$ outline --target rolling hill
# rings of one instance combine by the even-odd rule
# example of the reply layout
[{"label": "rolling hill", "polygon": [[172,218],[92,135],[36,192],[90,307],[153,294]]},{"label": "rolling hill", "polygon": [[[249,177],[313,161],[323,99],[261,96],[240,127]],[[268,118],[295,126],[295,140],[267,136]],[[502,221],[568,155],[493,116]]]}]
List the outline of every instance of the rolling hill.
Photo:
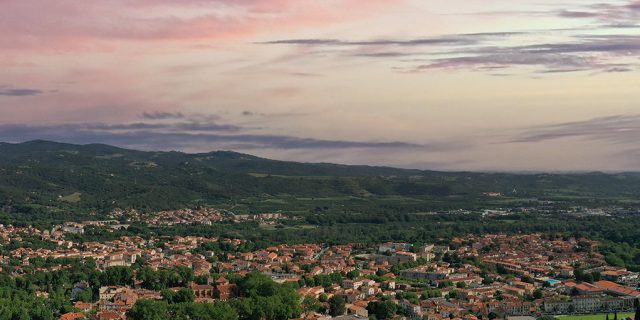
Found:
[{"label": "rolling hill", "polygon": [[[145,210],[171,209],[204,204],[213,205],[235,201],[247,201],[256,197],[271,199],[290,198],[357,199],[361,201],[376,201],[380,199],[397,199],[398,204],[414,200],[434,209],[470,205],[475,206],[496,201],[482,194],[486,192],[499,192],[512,200],[541,199],[568,201],[573,204],[588,203],[600,199],[619,201],[636,198],[640,193],[640,173],[525,174],[422,171],[384,167],[356,166],[278,161],[227,151],[192,154],[177,152],[151,152],[131,150],[100,144],[77,145],[38,140],[16,144],[0,143],[0,206],[6,212],[41,212],[61,210],[105,212],[117,207],[133,207]],[[284,201],[283,209],[289,209],[296,204]]]}]

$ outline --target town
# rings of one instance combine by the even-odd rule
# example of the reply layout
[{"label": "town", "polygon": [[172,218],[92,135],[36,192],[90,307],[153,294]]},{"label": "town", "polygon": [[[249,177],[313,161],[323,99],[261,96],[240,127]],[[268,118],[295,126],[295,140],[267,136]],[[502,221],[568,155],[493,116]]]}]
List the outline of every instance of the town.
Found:
[{"label": "town", "polygon": [[[243,214],[235,214],[227,210],[221,210],[213,208],[199,208],[197,209],[190,209],[170,210],[143,214],[134,209],[126,210],[116,209],[107,215],[112,221],[123,220],[130,222],[143,222],[148,225],[170,226],[184,224],[194,224],[211,225],[216,222],[227,221],[237,222],[246,221],[258,221],[264,223],[273,223],[278,220],[290,218],[286,215],[279,213]],[[85,223],[90,225],[96,223]]]},{"label": "town", "polygon": [[[181,236],[152,238],[124,237],[112,241],[79,243],[68,239],[70,235],[82,233],[86,224],[109,229],[119,225],[115,221],[80,223],[68,223],[47,231],[31,227],[0,226],[3,247],[16,246],[9,255],[0,257],[1,272],[17,279],[33,274],[53,272],[70,267],[71,261],[89,264],[99,273],[109,275],[126,273],[125,280],[93,288],[88,280],[77,281],[70,289],[74,310],[60,315],[60,319],[125,319],[140,301],[168,300],[168,296],[187,296],[186,300],[200,304],[232,300],[240,296],[237,283],[239,278],[258,273],[274,282],[295,288],[302,308],[298,317],[302,319],[356,319],[372,317],[378,319],[459,319],[468,320],[506,318],[522,319],[561,315],[603,313],[614,315],[635,311],[640,297],[638,273],[614,265],[598,251],[600,243],[589,239],[535,234],[509,235],[502,234],[456,237],[448,243],[430,244],[394,243],[365,244],[357,243],[334,245],[319,243],[283,244],[254,249],[246,240],[215,237]],[[38,287],[33,293],[40,299],[50,299],[54,291]],[[36,247],[18,245],[27,238],[50,244]],[[180,279],[151,280],[159,275],[166,276],[174,272],[181,274]]]}]

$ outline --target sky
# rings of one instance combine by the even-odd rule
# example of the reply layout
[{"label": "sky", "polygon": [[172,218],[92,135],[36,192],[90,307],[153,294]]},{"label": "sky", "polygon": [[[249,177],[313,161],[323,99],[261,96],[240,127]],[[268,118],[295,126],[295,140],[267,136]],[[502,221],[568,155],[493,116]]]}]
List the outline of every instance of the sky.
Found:
[{"label": "sky", "polygon": [[176,150],[188,152],[231,150],[281,160],[377,165],[452,171],[640,171],[640,43],[640,1],[636,0],[264,0],[0,0],[0,141],[17,142],[40,139],[74,143],[102,143],[142,150]]}]

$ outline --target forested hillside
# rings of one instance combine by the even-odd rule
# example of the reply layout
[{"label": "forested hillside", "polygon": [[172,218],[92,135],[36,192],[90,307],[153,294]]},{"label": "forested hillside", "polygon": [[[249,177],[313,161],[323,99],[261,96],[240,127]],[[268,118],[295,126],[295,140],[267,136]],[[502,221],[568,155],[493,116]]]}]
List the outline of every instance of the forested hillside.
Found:
[{"label": "forested hillside", "polygon": [[[105,212],[117,207],[136,208],[143,210],[155,210],[242,202],[252,198],[276,200],[280,209],[287,210],[299,205],[296,201],[307,199],[322,199],[340,201],[347,207],[386,199],[386,205],[398,212],[408,203],[414,204],[409,210],[440,210],[460,208],[476,208],[480,206],[499,206],[509,202],[519,204],[545,200],[559,200],[574,204],[632,202],[640,193],[640,174],[633,173],[615,174],[592,173],[576,174],[518,174],[420,171],[380,167],[301,163],[269,160],[249,155],[225,151],[196,154],[176,152],[144,152],[103,145],[77,145],[40,141],[33,141],[17,144],[0,143],[0,205],[4,212],[36,213],[66,211],[85,213],[90,211]],[[486,197],[486,192],[502,193],[502,198]]]}]

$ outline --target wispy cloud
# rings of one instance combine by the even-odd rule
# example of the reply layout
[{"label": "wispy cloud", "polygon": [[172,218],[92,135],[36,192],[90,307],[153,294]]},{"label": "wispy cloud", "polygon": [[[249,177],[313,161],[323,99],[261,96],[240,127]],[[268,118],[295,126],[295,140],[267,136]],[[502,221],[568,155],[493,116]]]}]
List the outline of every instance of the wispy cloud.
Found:
[{"label": "wispy cloud", "polygon": [[413,66],[406,70],[409,72],[421,72],[436,69],[467,69],[487,71],[518,66],[541,66],[545,68],[545,71],[557,72],[564,71],[578,71],[590,69],[599,62],[591,58],[549,53],[538,53],[514,50],[505,52],[491,53],[472,56],[448,58],[437,59],[433,63]]},{"label": "wispy cloud", "polygon": [[142,117],[147,119],[154,120],[158,120],[177,119],[182,119],[186,116],[183,113],[179,112],[165,112],[156,111],[152,112],[143,112]]},{"label": "wispy cloud", "polygon": [[26,88],[6,88],[0,87],[0,96],[17,97],[31,96],[43,94],[44,93],[42,90]]},{"label": "wispy cloud", "polygon": [[[404,39],[398,38],[355,40],[328,38],[314,38],[284,39],[262,42],[260,44],[302,46],[319,50],[323,48],[330,49],[328,54],[317,55],[318,58],[364,58],[395,61],[398,65],[393,68],[399,72],[412,73],[426,72],[440,69],[487,72],[491,74],[497,69],[527,69],[523,72],[544,73],[548,74],[586,71],[594,75],[603,73],[626,72],[636,70],[640,56],[640,36],[620,29],[622,27],[633,28],[640,19],[640,2],[636,0],[582,5],[565,4],[545,5],[535,10],[519,12],[522,14],[529,14],[539,18],[562,19],[585,22],[583,26],[568,27],[564,29],[511,30],[502,32],[466,33]],[[407,56],[413,56],[420,64],[409,62]],[[513,15],[513,12],[495,12],[501,15]]]},{"label": "wispy cloud", "polygon": [[285,39],[262,42],[257,43],[260,44],[283,45],[323,46],[341,46],[345,47],[362,46],[390,46],[407,47],[426,46],[449,45],[469,45],[481,43],[483,41],[523,34],[522,32],[495,32],[491,33],[470,33],[433,37],[428,37],[408,39],[381,39],[359,40],[328,39],[322,38],[292,39]]},{"label": "wispy cloud", "polygon": [[331,39],[298,39],[278,40],[259,43],[262,44],[278,44],[295,45],[318,46],[406,46],[410,47],[417,46],[444,45],[461,45],[477,43],[477,40],[470,37],[468,38],[463,37],[451,38],[441,37],[443,38],[425,38],[405,40],[384,39],[378,40],[354,41]]},{"label": "wispy cloud", "polygon": [[89,123],[66,125],[77,130],[113,132],[117,131],[124,132],[133,132],[141,130],[161,130],[167,132],[236,132],[243,129],[239,126],[231,124],[222,124],[210,121],[209,122],[182,121],[178,122],[140,122],[121,124]]},{"label": "wispy cloud", "polygon": [[255,117],[274,118],[278,118],[299,117],[308,116],[309,114],[310,113],[298,112],[286,112],[270,113],[260,112],[248,110],[243,110],[240,114],[245,117]]},{"label": "wispy cloud", "polygon": [[624,3],[604,3],[606,2],[586,5],[576,10],[563,10],[558,13],[561,17],[570,18],[594,18],[604,24],[613,26],[620,25],[635,25],[640,18],[640,1],[635,0]]},{"label": "wispy cloud", "polygon": [[571,18],[587,18],[596,17],[599,15],[595,12],[579,11],[566,10],[562,10],[558,13],[560,17]]},{"label": "wispy cloud", "polygon": [[550,140],[569,138],[576,138],[588,140],[604,140],[615,143],[631,143],[636,144],[640,135],[640,114],[630,114],[628,115],[617,115],[597,118],[581,121],[561,123],[531,128],[527,130],[518,137],[510,142],[526,143],[529,142],[542,142]]},{"label": "wispy cloud", "polygon": [[537,72],[548,73],[587,71],[616,72],[624,72],[634,70],[638,62],[632,58],[640,58],[640,36],[622,35],[575,35],[568,42],[556,43],[543,43],[519,46],[494,46],[480,47],[463,50],[452,50],[447,53],[441,53],[427,57],[428,63],[407,66],[398,68],[405,72],[422,72],[439,69],[453,69],[483,71],[491,71],[497,69],[520,67],[524,66],[538,68]]}]

